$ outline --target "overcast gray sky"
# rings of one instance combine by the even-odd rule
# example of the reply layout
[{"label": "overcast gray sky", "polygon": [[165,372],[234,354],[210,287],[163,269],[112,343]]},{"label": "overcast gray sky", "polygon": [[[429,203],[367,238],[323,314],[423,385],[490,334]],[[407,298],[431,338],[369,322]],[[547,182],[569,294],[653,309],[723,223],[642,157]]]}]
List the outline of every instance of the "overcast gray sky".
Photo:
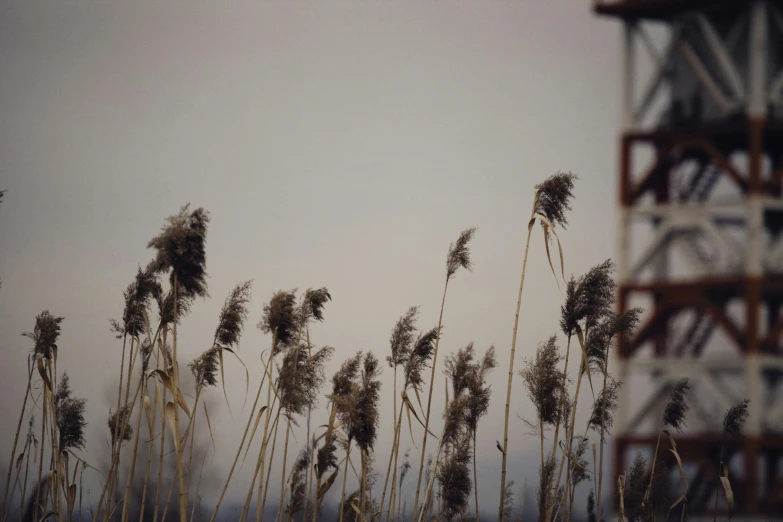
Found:
[{"label": "overcast gray sky", "polygon": [[[472,245],[474,273],[460,272],[448,290],[440,358],[473,340],[480,351],[494,343],[502,366],[492,376],[494,395],[489,415],[479,428],[480,486],[483,506],[496,506],[500,458],[493,441],[502,438],[505,383],[518,285],[533,185],[560,169],[580,175],[568,231],[561,231],[567,272],[579,274],[614,254],[618,130],[620,122],[619,26],[591,14],[591,2],[578,0],[388,1],[221,1],[203,2],[1,2],[0,9],[0,188],[8,191],[0,209],[0,347],[2,351],[1,414],[0,448],[10,448],[25,383],[25,360],[31,341],[19,336],[43,309],[64,317],[58,366],[70,373],[75,394],[88,397],[88,458],[98,462],[107,436],[106,419],[119,368],[121,345],[108,330],[108,319],[122,314],[122,291],[154,253],[144,248],[166,219],[186,203],[209,209],[208,264],[210,300],[199,300],[181,326],[180,358],[187,361],[209,347],[222,301],[235,283],[254,278],[252,310],[239,352],[251,370],[251,388],[259,383],[259,354],[271,341],[255,328],[264,304],[276,290],[327,286],[333,295],[324,323],[312,329],[313,342],[337,348],[328,373],[356,350],[371,350],[384,359],[392,326],[410,305],[421,305],[421,329],[437,325],[448,246],[465,227],[479,227]],[[538,228],[532,246],[522,310],[516,366],[558,328],[560,298]],[[222,482],[246,419],[238,419],[245,388],[244,369],[229,359],[226,376],[234,419],[213,390],[212,425],[221,444],[213,464]],[[534,416],[517,377],[513,393],[509,479],[534,483],[538,444],[514,415]],[[391,439],[391,415],[382,417],[377,459],[384,472]],[[438,367],[433,414],[439,431],[444,377]],[[385,393],[382,412],[391,410],[391,393]],[[391,389],[391,371],[384,370],[384,386]],[[318,410],[313,424],[323,424],[326,416]],[[246,488],[235,485],[230,491],[240,497]],[[402,445],[413,449],[406,432]]]}]

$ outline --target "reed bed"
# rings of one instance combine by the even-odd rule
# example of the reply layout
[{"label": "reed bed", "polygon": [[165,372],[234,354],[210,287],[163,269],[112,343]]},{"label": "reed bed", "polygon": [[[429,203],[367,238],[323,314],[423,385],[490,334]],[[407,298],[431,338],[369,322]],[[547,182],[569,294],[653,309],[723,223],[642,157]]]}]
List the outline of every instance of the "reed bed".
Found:
[{"label": "reed bed", "polygon": [[[611,259],[565,280],[565,255],[557,232],[566,228],[577,176],[559,172],[534,187],[512,335],[508,348],[491,346],[481,353],[467,339],[458,350],[441,354],[447,293],[460,269],[473,270],[470,244],[478,229],[464,229],[446,251],[445,277],[437,325],[419,326],[420,305],[408,307],[390,330],[388,355],[365,350],[343,360],[330,378],[324,372],[336,349],[312,342],[310,325],[324,321],[331,294],[328,288],[276,291],[264,305],[259,327],[271,344],[258,348],[261,361],[248,367],[238,353],[239,342],[251,310],[252,281],[240,282],[228,293],[205,351],[187,364],[196,386],[193,394],[183,392],[178,328],[199,298],[208,298],[206,259],[209,212],[183,206],[147,244],[155,255],[124,290],[122,317],[109,325],[117,338],[118,369],[116,395],[105,426],[110,458],[103,470],[84,460],[86,399],[75,397],[68,374],[57,367],[62,318],[45,311],[35,317],[33,330],[22,334],[30,341],[26,384],[5,477],[0,521],[82,520],[82,473],[93,470],[101,476],[101,490],[89,513],[93,521],[146,522],[216,520],[229,489],[247,493],[238,520],[262,522],[268,498],[277,505],[275,522],[328,520],[324,508],[327,497],[336,500],[338,522],[450,521],[491,519],[480,509],[476,435],[494,397],[487,376],[508,359],[503,435],[496,443],[501,476],[496,520],[522,520],[528,479],[515,503],[515,481],[507,479],[510,449],[527,441],[508,437],[512,420],[537,438],[539,469],[534,501],[538,522],[569,521],[583,517],[574,511],[578,492],[587,484],[587,520],[606,520],[609,494],[603,489],[605,449],[623,385],[610,374],[612,347],[619,337],[633,333],[642,310],[634,309],[619,315],[613,312],[615,291]],[[685,427],[690,385],[686,378],[672,387],[669,402],[661,417],[657,451],[649,463],[640,453],[617,481],[618,521],[641,522],[687,517],[688,485],[671,432]],[[222,480],[217,503],[202,510],[199,501],[206,450],[197,448],[196,433],[208,434],[214,445],[206,397],[213,393],[232,407],[224,384],[228,354],[237,361],[249,384],[250,372],[262,376],[249,411],[236,420],[244,425],[230,469]],[[561,330],[539,343],[534,357],[516,361],[517,340],[526,326],[521,312],[528,257],[535,224],[540,223],[555,292],[563,280],[563,301],[557,321]],[[727,411],[724,421],[724,444],[741,433],[749,404],[745,401]],[[715,495],[715,507],[733,508],[734,499],[723,451],[720,460],[722,494]],[[390,420],[381,419],[383,359],[393,374]],[[378,429],[389,425],[393,443],[376,471]],[[666,449],[676,457],[682,480],[676,497],[666,460],[658,457]],[[240,458],[255,468],[250,484],[231,483]],[[511,402],[531,405],[536,418],[516,421],[510,418]],[[311,426],[311,412],[323,400],[329,415],[325,426]],[[444,411],[432,415],[433,390],[445,391]],[[581,400],[588,419],[583,427],[575,424]],[[305,436],[291,455],[292,435],[304,431]],[[279,482],[271,478],[273,462],[281,462]],[[404,487],[415,474],[415,487],[408,497]],[[407,430],[414,448],[404,447],[403,437]],[[552,240],[558,245],[558,262],[553,262]],[[588,386],[592,403],[584,406]]]}]

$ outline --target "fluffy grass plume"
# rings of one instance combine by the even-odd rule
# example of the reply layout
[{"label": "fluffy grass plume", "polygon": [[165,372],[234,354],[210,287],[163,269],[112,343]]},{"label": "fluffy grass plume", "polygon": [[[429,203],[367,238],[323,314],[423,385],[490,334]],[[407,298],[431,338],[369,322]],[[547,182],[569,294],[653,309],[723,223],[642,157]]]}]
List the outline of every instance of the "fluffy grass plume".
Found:
[{"label": "fluffy grass plume", "polygon": [[561,357],[557,343],[557,336],[552,336],[545,342],[538,345],[535,359],[526,361],[525,367],[519,371],[527,390],[527,394],[536,409],[539,418],[542,424],[553,424],[559,420],[559,399],[561,386],[562,374],[558,367]]},{"label": "fluffy grass plume", "polygon": [[286,346],[292,343],[297,332],[298,323],[296,315],[296,290],[286,291],[280,290],[274,294],[268,303],[263,306],[263,319],[257,326],[264,333],[273,334],[275,341],[274,352],[279,353]]},{"label": "fluffy grass plume", "polygon": [[57,385],[57,390],[55,394],[55,402],[56,416],[59,438],[58,448],[62,451],[70,449],[84,449],[86,443],[84,431],[87,424],[85,418],[86,399],[74,398],[70,386],[70,378],[64,371]]},{"label": "fluffy grass plume", "polygon": [[469,271],[473,268],[470,252],[468,245],[477,231],[477,227],[472,227],[461,232],[456,242],[452,243],[449,248],[447,255],[447,278],[450,279],[454,276],[459,268],[463,268]]},{"label": "fluffy grass plume", "polygon": [[34,329],[32,332],[26,332],[21,335],[29,338],[34,341],[33,353],[50,360],[53,352],[57,350],[57,341],[61,332],[61,324],[65,317],[54,317],[47,309],[40,314],[36,318]]},{"label": "fluffy grass plume", "polygon": [[226,299],[220,313],[217,327],[215,332],[213,344],[225,347],[233,347],[237,346],[243,329],[243,324],[247,317],[248,313],[248,307],[251,297],[250,292],[252,285],[252,279],[234,287],[229,295]]},{"label": "fluffy grass plume", "polygon": [[471,272],[473,266],[468,245],[477,229],[473,227],[461,232],[456,242],[452,243],[447,252],[446,277],[438,324],[436,331],[435,345],[432,355],[432,364],[426,411],[425,410],[424,430],[422,438],[422,445],[416,491],[414,499],[414,513],[418,513],[419,499],[424,469],[424,459],[428,438],[432,399],[432,395],[435,384],[435,374],[440,336],[442,329],[443,314],[449,282],[461,267]]},{"label": "fluffy grass plume", "polygon": [[385,358],[390,368],[400,366],[404,366],[410,355],[415,340],[416,322],[419,310],[417,306],[411,306],[404,315],[399,318],[392,331],[389,342],[391,354]]},{"label": "fluffy grass plume", "polygon": [[[112,443],[115,444],[117,438],[121,441],[129,441],[133,434],[133,428],[130,422],[131,406],[123,406],[117,411],[110,413],[107,423],[112,439]],[[124,428],[121,434],[119,432],[122,425]]]},{"label": "fluffy grass plume", "polygon": [[537,193],[535,208],[534,212],[544,216],[553,225],[565,229],[568,223],[566,213],[571,210],[571,202],[574,196],[573,191],[575,184],[578,177],[571,173],[558,172],[548,178],[543,182],[535,186]]},{"label": "fluffy grass plume", "polygon": [[200,389],[217,385],[217,373],[219,369],[219,347],[213,347],[204,352],[190,363],[189,367],[196,381],[196,386]]},{"label": "fluffy grass plume", "polygon": [[292,415],[302,415],[308,407],[313,407],[317,404],[318,394],[321,387],[325,380],[324,367],[334,352],[333,348],[326,346],[309,355],[307,345],[301,344],[297,346],[290,346],[285,352],[278,370],[277,386],[281,408]]},{"label": "fluffy grass plume", "polygon": [[206,240],[207,228],[210,220],[208,212],[202,208],[190,211],[189,204],[182,207],[178,214],[166,218],[167,223],[162,229],[160,234],[149,241],[148,247],[156,250],[157,254],[149,268],[157,273],[170,272],[171,287],[177,287],[177,292],[188,298],[207,296],[206,269]]},{"label": "fluffy grass plume", "polygon": [[663,417],[663,426],[667,426],[673,428],[678,432],[682,432],[682,428],[685,427],[685,419],[688,408],[686,400],[686,395],[690,388],[689,379],[683,378],[675,385],[671,394],[670,399],[666,406]]}]

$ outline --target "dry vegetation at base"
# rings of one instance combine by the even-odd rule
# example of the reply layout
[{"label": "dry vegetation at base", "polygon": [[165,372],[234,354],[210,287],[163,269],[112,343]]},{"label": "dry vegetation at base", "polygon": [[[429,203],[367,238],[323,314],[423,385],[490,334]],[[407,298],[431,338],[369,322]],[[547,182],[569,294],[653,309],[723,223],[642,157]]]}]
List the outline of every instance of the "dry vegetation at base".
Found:
[{"label": "dry vegetation at base", "polygon": [[[206,297],[206,243],[209,213],[186,206],[170,218],[148,245],[156,254],[125,289],[122,318],[111,323],[121,353],[115,407],[107,413],[107,438],[111,447],[97,503],[88,510],[92,521],[216,521],[240,458],[256,469],[250,484],[232,484],[247,495],[240,511],[230,514],[241,521],[270,519],[266,503],[276,506],[274,520],[324,521],[331,511],[326,493],[339,491],[335,516],[339,522],[364,520],[368,522],[479,520],[481,516],[475,455],[479,420],[487,413],[492,395],[486,376],[500,365],[494,345],[479,353],[470,342],[457,352],[438,355],[449,282],[472,267],[469,244],[477,229],[465,229],[447,251],[443,293],[437,327],[420,329],[417,307],[412,307],[393,325],[385,360],[371,352],[359,352],[344,361],[329,380],[324,369],[335,349],[314,343],[309,326],[322,320],[331,295],[328,288],[279,291],[268,300],[258,326],[270,339],[262,354],[261,379],[227,476],[210,488],[220,493],[214,507],[199,504],[206,450],[196,443],[196,429],[212,433],[205,396],[222,384],[226,356],[243,363],[235,351],[247,319],[253,281],[239,282],[224,301],[210,347],[184,367],[178,353],[178,326],[198,297]],[[603,491],[605,443],[615,415],[622,384],[609,375],[611,349],[617,338],[635,330],[641,309],[614,314],[613,264],[609,260],[565,282],[563,250],[556,229],[565,229],[576,176],[559,172],[535,187],[529,221],[511,345],[508,354],[504,434],[496,446],[501,454],[501,486],[496,520],[520,520],[527,501],[535,507],[539,522],[580,520],[585,514],[573,512],[578,485],[592,483],[587,500],[587,520],[605,520],[609,498],[619,497],[619,521],[642,522],[687,517],[688,482],[680,464],[681,482],[672,484],[671,471],[659,453],[669,451],[680,461],[671,431],[682,431],[687,411],[688,379],[676,383],[661,419],[656,454],[649,463],[639,453],[630,469],[618,478],[616,491]],[[58,339],[63,318],[44,311],[36,317],[33,331],[22,334],[33,344],[28,360],[28,379],[6,472],[0,522],[54,520],[71,522],[84,516],[82,475],[91,466],[83,459],[86,400],[74,397],[66,371],[58,368]],[[552,246],[555,239],[565,294],[559,317],[562,338],[552,334],[515,375],[515,353],[528,254],[536,223],[540,224],[549,265],[559,287]],[[514,482],[507,479],[507,448],[519,441],[509,440],[510,405],[524,393],[535,408],[536,418],[521,420],[540,441],[540,466],[534,498],[514,500]],[[387,464],[374,462],[380,414],[382,359],[393,372],[393,441]],[[739,435],[747,415],[747,400],[728,410],[724,419],[724,442]],[[716,495],[715,506],[734,507],[728,469],[721,453],[723,495]],[[311,426],[311,412],[321,395],[326,397],[330,414],[326,427]],[[443,385],[436,372],[440,368],[445,375],[447,397],[444,412],[432,412],[433,388]],[[295,427],[306,430],[305,444],[290,461],[290,437]],[[402,432],[422,434],[415,452],[400,454]],[[196,385],[193,401],[186,400],[180,370],[189,369]],[[590,417],[585,426],[575,426],[580,397]],[[414,496],[403,499],[403,485],[415,476]],[[282,476],[271,479],[274,458],[282,459]],[[351,474],[360,485],[354,492],[345,489]],[[578,367],[576,380],[568,378],[574,364]]]}]

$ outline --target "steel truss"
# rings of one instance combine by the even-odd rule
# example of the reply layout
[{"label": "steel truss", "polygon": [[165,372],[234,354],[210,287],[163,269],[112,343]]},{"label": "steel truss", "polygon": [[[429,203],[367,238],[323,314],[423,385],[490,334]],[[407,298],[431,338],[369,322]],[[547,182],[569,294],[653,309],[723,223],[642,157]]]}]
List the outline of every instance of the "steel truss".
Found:
[{"label": "steel truss", "polygon": [[[615,426],[614,477],[628,469],[634,450],[654,450],[663,409],[674,382],[688,376],[694,386],[688,429],[675,440],[689,478],[688,512],[693,516],[712,514],[718,489],[722,413],[746,397],[751,401],[743,437],[726,442],[730,478],[736,498],[735,515],[783,517],[783,207],[783,0],[606,0],[594,3],[596,13],[618,18],[623,24],[623,132],[620,142],[620,216],[618,244],[619,311],[641,304],[647,312],[634,336],[618,342],[618,379],[626,384]],[[727,503],[720,501],[718,511],[724,514]]]}]

